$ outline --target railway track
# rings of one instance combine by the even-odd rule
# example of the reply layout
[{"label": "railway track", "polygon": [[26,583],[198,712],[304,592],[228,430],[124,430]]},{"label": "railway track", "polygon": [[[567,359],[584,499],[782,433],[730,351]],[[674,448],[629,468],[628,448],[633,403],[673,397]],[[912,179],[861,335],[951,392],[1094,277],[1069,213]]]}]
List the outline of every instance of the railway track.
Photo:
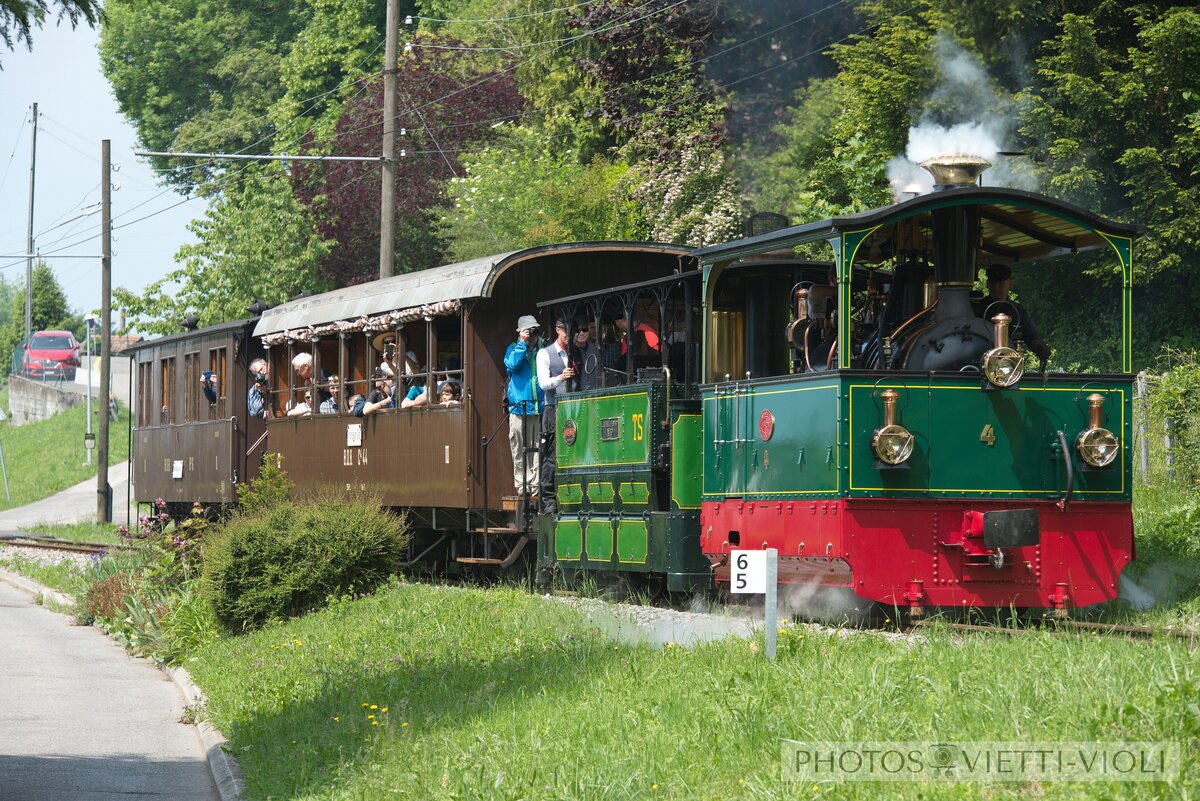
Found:
[{"label": "railway track", "polygon": [[77,542],[48,537],[41,537],[17,534],[19,535],[0,535],[0,545],[11,545],[26,548],[31,548],[89,554],[107,553],[116,550],[130,550],[131,546],[116,544],[109,544]]},{"label": "railway track", "polygon": [[941,627],[954,631],[982,634],[998,634],[1006,636],[1022,636],[1037,632],[1048,632],[1055,636],[1068,635],[1116,636],[1146,641],[1157,639],[1178,639],[1186,641],[1194,648],[1200,645],[1200,632],[1142,626],[1115,624],[1065,619],[1048,621],[1037,625],[1011,626],[963,623],[940,620],[917,620],[910,623],[907,628],[914,629]]}]

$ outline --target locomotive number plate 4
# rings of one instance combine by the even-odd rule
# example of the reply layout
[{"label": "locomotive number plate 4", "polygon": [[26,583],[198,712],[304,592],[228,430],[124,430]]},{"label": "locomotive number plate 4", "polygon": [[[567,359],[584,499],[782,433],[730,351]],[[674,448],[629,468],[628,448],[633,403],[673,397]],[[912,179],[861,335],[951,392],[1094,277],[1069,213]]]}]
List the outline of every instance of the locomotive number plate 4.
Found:
[{"label": "locomotive number plate 4", "polygon": [[980,441],[985,443],[990,447],[994,447],[996,438],[993,426],[990,424],[985,424],[980,435]]},{"label": "locomotive number plate 4", "polygon": [[619,418],[614,417],[610,418],[601,418],[600,437],[601,441],[614,441],[619,439],[620,433]]}]

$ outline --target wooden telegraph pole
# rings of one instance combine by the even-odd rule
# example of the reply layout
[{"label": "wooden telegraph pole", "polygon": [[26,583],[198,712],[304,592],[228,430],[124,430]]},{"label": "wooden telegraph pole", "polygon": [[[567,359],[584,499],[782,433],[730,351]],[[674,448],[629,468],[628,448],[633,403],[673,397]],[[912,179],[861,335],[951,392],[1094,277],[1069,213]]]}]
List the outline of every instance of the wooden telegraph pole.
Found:
[{"label": "wooden telegraph pole", "polygon": [[394,273],[396,152],[396,116],[398,45],[398,0],[387,0],[386,11],[385,60],[383,87],[383,155],[381,210],[380,264],[379,275],[380,279],[390,277]]},{"label": "wooden telegraph pole", "polygon": [[102,250],[101,321],[100,326],[101,340],[101,370],[99,388],[100,411],[97,449],[97,522],[108,523],[112,521],[111,505],[112,489],[108,482],[110,417],[109,412],[111,349],[111,179],[110,140],[106,139],[101,142],[101,158]]}]

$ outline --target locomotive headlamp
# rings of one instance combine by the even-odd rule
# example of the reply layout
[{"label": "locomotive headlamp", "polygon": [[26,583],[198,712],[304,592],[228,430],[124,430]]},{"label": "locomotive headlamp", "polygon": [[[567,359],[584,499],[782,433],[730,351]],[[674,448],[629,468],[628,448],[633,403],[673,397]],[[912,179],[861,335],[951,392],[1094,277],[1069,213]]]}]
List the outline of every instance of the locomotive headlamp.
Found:
[{"label": "locomotive headlamp", "polygon": [[1086,399],[1089,405],[1089,427],[1078,435],[1076,445],[1078,452],[1086,463],[1094,467],[1106,467],[1114,461],[1120,450],[1120,442],[1114,433],[1101,426],[1103,405],[1105,400],[1101,394],[1096,393],[1089,395]]},{"label": "locomotive headlamp", "polygon": [[982,370],[987,380],[996,387],[1007,388],[1017,383],[1023,375],[1024,363],[1024,356],[1009,346],[1008,341],[1010,317],[1002,313],[993,316],[995,342],[994,347],[986,352],[982,358]]},{"label": "locomotive headlamp", "polygon": [[914,438],[911,432],[896,423],[896,403],[899,395],[895,390],[887,389],[881,395],[884,406],[884,416],[883,425],[874,432],[871,442],[872,447],[877,457],[883,462],[889,465],[898,465],[910,458],[914,444]]}]

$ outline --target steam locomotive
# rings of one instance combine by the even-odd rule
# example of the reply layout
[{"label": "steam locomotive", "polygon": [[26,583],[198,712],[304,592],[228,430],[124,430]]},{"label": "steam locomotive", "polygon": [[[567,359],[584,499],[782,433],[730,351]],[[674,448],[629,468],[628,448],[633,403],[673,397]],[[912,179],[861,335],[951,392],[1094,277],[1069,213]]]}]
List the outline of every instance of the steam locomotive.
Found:
[{"label": "steam locomotive", "polygon": [[[1037,193],[976,185],[986,162],[966,155],[928,161],[936,191],[883,208],[798,226],[759,215],[745,239],[698,249],[654,243],[602,242],[555,245],[488,257],[293,300],[240,321],[137,345],[138,406],[134,450],[136,497],[184,505],[232,503],[266,452],[279,453],[299,493],[323,485],[378,488],[386,504],[407,510],[415,532],[407,566],[449,572],[498,570],[535,561],[539,571],[616,573],[679,593],[727,583],[731,550],[776,548],[782,583],[835,588],[919,614],[929,607],[1024,607],[1063,610],[1115,598],[1120,573],[1133,556],[1130,437],[1132,241],[1138,230]],[[1024,338],[1031,325],[1021,304],[971,297],[980,268],[997,263],[1039,270],[1052,260],[1089,249],[1112,254],[1120,270],[1121,363],[1105,374],[1036,371]],[[555,509],[515,492],[506,432],[503,355],[518,317],[535,309],[545,325],[559,318],[597,332],[576,391],[558,392]],[[399,343],[390,369],[411,384],[461,381],[464,401],[357,418],[348,413],[287,417],[287,405],[322,391],[322,372],[339,375],[346,396],[367,391],[371,371],[388,357],[387,342]],[[246,367],[260,355],[270,363],[272,419],[252,420],[245,411]],[[312,353],[316,377],[303,386],[289,368],[293,355]],[[797,247],[828,245],[829,261],[799,260]],[[215,376],[216,401],[201,396],[199,374],[206,370]]]}]

